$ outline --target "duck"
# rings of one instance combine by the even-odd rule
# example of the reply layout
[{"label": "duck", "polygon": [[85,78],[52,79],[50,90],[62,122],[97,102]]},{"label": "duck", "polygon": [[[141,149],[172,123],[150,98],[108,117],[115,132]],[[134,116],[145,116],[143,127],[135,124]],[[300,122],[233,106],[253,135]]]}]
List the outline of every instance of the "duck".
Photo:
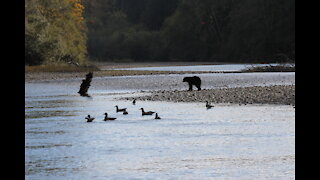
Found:
[{"label": "duck", "polygon": [[129,113],[127,111],[123,111],[123,115],[127,115]]},{"label": "duck", "polygon": [[108,113],[104,113],[105,116],[104,121],[113,120],[114,120],[118,118],[114,118],[108,117]]},{"label": "duck", "polygon": [[155,114],[155,119],[161,119],[158,115],[158,113]]},{"label": "duck", "polygon": [[134,99],[132,103],[134,106],[136,102],[136,99]]},{"label": "duck", "polygon": [[206,108],[209,109],[215,106],[212,105],[211,106],[207,100],[206,102]]},{"label": "duck", "polygon": [[119,109],[117,105],[115,106],[116,108],[116,112],[122,112],[126,111],[127,108],[125,108]]},{"label": "duck", "polygon": [[142,116],[145,115],[151,115],[155,113],[156,112],[150,111],[146,112],[145,113],[144,108],[140,108],[141,111],[142,109]]},{"label": "duck", "polygon": [[92,122],[95,118],[90,116],[89,114],[87,117],[84,118],[87,119],[87,122]]}]

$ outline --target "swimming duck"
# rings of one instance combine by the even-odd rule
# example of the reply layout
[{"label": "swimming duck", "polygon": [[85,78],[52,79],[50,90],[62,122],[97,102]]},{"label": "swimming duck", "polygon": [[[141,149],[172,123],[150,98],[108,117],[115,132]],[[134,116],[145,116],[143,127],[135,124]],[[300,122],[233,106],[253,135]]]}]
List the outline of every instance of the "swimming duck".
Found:
[{"label": "swimming duck", "polygon": [[123,111],[123,115],[127,115],[129,113],[127,111]]},{"label": "swimming duck", "polygon": [[209,109],[215,106],[212,105],[211,106],[207,100],[206,102],[206,108]]},{"label": "swimming duck", "polygon": [[134,106],[136,102],[136,99],[134,99],[132,103],[133,103]]},{"label": "swimming duck", "polygon": [[122,112],[126,111],[127,108],[125,108],[119,109],[117,105],[115,106],[116,108],[116,112]]},{"label": "swimming duck", "polygon": [[84,118],[87,119],[87,122],[92,122],[95,118],[90,116],[89,114],[87,117]]},{"label": "swimming duck", "polygon": [[114,120],[118,118],[114,118],[108,117],[108,113],[104,113],[105,116],[104,121],[113,120]]},{"label": "swimming duck", "polygon": [[155,114],[155,119],[161,119],[158,115],[158,113]]},{"label": "swimming duck", "polygon": [[142,109],[142,116],[145,115],[151,115],[156,112],[151,111],[145,112],[143,108],[140,108],[141,111]]}]

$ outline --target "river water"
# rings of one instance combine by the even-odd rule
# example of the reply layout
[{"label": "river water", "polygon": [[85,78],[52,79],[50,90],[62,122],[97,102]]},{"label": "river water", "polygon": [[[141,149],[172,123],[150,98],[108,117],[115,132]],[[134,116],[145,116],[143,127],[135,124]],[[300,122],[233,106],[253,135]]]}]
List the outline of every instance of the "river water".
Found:
[{"label": "river water", "polygon": [[[245,70],[249,68],[256,67],[275,66],[280,64],[271,63],[273,64],[232,64],[212,65],[206,65],[180,66],[176,66],[150,67],[146,67],[126,68],[117,68],[114,70],[138,70],[157,71],[202,71],[221,72],[232,72]],[[291,66],[294,64],[283,64],[281,65],[287,66]]]},{"label": "river water", "polygon": [[[173,82],[182,79],[180,75],[169,76],[142,76],[94,78],[89,91],[92,98],[79,97],[77,93],[81,80],[77,79],[66,81],[54,81],[38,83],[26,83],[25,106],[25,179],[81,179],[85,180],[92,179],[204,179],[295,179],[295,111],[292,106],[282,105],[250,105],[242,106],[230,104],[216,104],[214,108],[207,110],[203,103],[183,103],[138,101],[135,106],[129,101],[119,101],[114,98],[140,95],[141,91],[156,90],[161,88],[168,89],[184,89],[184,86]],[[267,73],[259,74],[214,75],[201,75],[208,79],[204,86],[210,88],[229,86],[239,86],[283,84],[294,84],[294,73]],[[156,111],[162,119],[155,121],[154,116],[142,116],[140,110],[141,106],[147,111]],[[129,115],[123,115],[115,111],[115,106],[128,108]],[[108,122],[102,121],[105,112],[118,119]],[[143,82],[154,82],[156,78],[164,85],[160,86],[153,84],[142,86]],[[83,118],[89,114],[96,118],[92,123],[87,123]],[[137,83],[141,88],[134,86],[132,82]],[[209,82],[221,82],[213,85]]]}]

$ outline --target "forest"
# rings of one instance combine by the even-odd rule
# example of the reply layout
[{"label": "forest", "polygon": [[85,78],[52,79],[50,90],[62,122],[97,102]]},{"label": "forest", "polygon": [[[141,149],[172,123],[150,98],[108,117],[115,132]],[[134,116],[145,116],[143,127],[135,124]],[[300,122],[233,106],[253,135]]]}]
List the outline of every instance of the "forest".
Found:
[{"label": "forest", "polygon": [[295,0],[27,0],[26,5],[26,31],[25,36],[26,40],[25,47],[26,64],[37,64],[55,62],[64,62],[80,64],[85,64],[89,60],[118,62],[123,61],[190,61],[231,62],[282,62],[295,61]]}]

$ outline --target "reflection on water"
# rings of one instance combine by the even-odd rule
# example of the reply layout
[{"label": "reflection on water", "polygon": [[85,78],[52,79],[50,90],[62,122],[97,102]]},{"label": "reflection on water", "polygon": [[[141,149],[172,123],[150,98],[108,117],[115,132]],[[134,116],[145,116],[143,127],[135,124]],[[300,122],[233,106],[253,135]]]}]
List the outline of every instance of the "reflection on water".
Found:
[{"label": "reflection on water", "polygon": [[[25,165],[26,179],[187,179],[294,179],[295,145],[295,116],[294,109],[290,106],[260,105],[251,105],[243,106],[224,104],[217,104],[214,108],[207,110],[204,103],[138,102],[135,106],[129,101],[114,101],[114,97],[130,96],[136,94],[126,93],[103,92],[99,90],[91,89],[92,99],[84,98],[72,93],[63,85],[47,83],[42,89],[39,84],[30,84],[26,86],[25,155]],[[154,116],[142,116],[140,110],[141,106],[147,111],[151,110],[159,113],[161,120],[155,120]],[[115,112],[115,105],[128,108],[129,115],[124,115]],[[118,120],[107,122],[103,121],[105,111]],[[87,123],[84,117],[89,114],[96,118],[92,123]]]}]

